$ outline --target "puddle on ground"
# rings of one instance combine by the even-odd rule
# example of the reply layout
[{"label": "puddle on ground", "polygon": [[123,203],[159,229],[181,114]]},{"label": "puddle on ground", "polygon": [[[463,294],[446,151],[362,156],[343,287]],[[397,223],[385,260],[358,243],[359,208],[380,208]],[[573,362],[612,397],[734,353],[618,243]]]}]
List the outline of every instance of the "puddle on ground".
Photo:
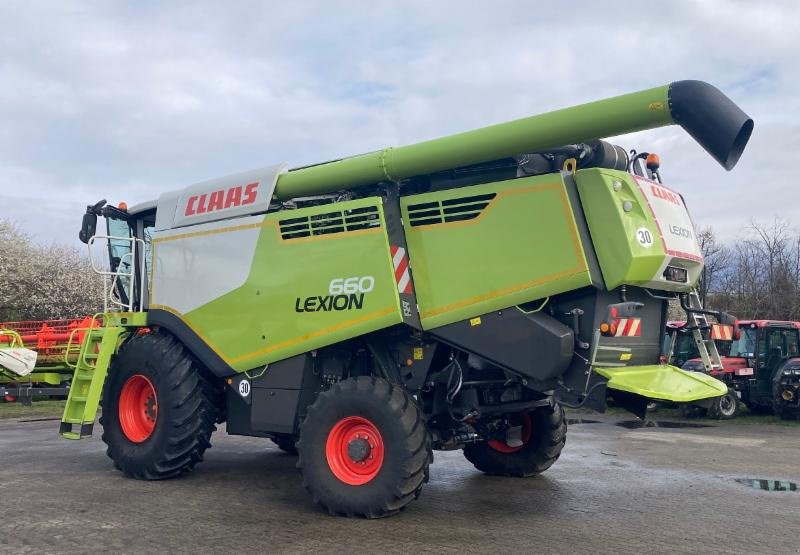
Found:
[{"label": "puddle on ground", "polygon": [[617,425],[628,429],[657,428],[669,428],[673,429],[680,428],[700,428],[717,427],[711,425],[687,422],[665,421],[656,421],[647,419],[649,420],[631,420],[618,422]]},{"label": "puddle on ground", "polygon": [[741,478],[736,480],[736,482],[757,489],[768,491],[798,491],[798,484],[790,481],[780,480],[754,479],[750,478]]},{"label": "puddle on ground", "polygon": [[601,423],[601,421],[581,418],[568,418],[567,421],[568,425],[585,424],[592,424]]}]

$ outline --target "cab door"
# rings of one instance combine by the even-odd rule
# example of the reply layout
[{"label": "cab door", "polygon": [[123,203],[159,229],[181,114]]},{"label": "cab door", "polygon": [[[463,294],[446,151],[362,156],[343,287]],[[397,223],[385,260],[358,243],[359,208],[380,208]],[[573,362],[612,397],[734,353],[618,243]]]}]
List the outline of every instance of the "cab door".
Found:
[{"label": "cab door", "polygon": [[[107,218],[107,223],[109,266],[112,272],[120,273],[117,279],[114,293],[122,304],[128,304],[131,298],[133,299],[133,310],[143,310],[147,308],[149,300],[149,277],[151,269],[151,244],[152,234],[155,224],[155,210],[151,210],[126,219]],[[136,241],[137,245],[144,245],[143,250],[140,246],[135,256],[131,255],[132,238],[139,239],[143,242]],[[131,273],[134,277],[133,281],[128,277]],[[142,273],[145,277],[142,284]]]},{"label": "cab door", "polygon": [[789,351],[790,343],[794,346],[793,340],[797,333],[793,330],[774,328],[766,328],[764,336],[759,342],[759,359],[757,371],[757,384],[759,396],[770,398],[772,393],[772,379],[776,370],[787,357]]}]

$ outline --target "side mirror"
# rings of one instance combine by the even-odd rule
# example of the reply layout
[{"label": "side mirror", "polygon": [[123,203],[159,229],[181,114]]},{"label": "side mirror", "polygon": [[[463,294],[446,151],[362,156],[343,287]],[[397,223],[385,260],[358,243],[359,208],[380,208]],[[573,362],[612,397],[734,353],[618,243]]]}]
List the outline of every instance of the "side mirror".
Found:
[{"label": "side mirror", "polygon": [[101,212],[102,208],[106,205],[107,200],[103,199],[92,205],[87,205],[86,212],[83,216],[82,225],[79,235],[79,239],[84,243],[88,245],[88,241],[96,234],[97,217]]},{"label": "side mirror", "polygon": [[97,222],[97,214],[87,212],[87,213],[83,215],[82,226],[79,235],[80,242],[87,244],[91,237],[95,235]]},{"label": "side mirror", "polygon": [[735,326],[739,323],[736,317],[728,313],[724,312],[719,312],[719,316],[718,319],[720,324],[727,325]]}]

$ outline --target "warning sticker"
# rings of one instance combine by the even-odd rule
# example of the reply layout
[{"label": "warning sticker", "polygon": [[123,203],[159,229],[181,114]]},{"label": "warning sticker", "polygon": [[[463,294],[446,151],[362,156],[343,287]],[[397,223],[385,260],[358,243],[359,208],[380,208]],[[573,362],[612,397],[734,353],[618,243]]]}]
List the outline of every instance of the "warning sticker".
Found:
[{"label": "warning sticker", "polygon": [[641,191],[646,199],[660,232],[666,253],[676,257],[702,262],[702,254],[696,238],[693,224],[682,198],[679,194],[660,184],[645,178],[635,177]]},{"label": "warning sticker", "polygon": [[639,244],[646,248],[650,248],[653,244],[653,238],[650,230],[644,227],[641,227],[636,230],[636,238]]}]

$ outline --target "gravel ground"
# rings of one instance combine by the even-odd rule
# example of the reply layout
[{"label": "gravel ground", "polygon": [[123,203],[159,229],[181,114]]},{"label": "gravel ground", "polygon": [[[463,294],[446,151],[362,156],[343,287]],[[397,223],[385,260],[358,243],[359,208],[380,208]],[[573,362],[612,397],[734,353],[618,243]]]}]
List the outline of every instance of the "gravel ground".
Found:
[{"label": "gravel ground", "polygon": [[93,438],[77,442],[59,439],[57,421],[0,421],[1,485],[0,494],[0,552],[170,551],[193,552],[285,552],[308,551],[349,552],[560,552],[564,553],[721,552],[800,553],[800,491],[764,491],[754,488],[750,479],[788,480],[800,484],[799,450],[800,428],[697,421],[712,427],[628,429],[618,425],[625,416],[584,414],[571,416],[599,422],[572,422],[562,457],[545,475],[529,479],[497,478],[481,475],[457,451],[437,453],[430,480],[420,499],[396,517],[374,521],[331,517],[314,506],[301,486],[294,458],[279,451],[270,441],[215,434],[205,460],[192,474],[173,480],[152,483],[129,480],[113,468],[96,431]]}]

